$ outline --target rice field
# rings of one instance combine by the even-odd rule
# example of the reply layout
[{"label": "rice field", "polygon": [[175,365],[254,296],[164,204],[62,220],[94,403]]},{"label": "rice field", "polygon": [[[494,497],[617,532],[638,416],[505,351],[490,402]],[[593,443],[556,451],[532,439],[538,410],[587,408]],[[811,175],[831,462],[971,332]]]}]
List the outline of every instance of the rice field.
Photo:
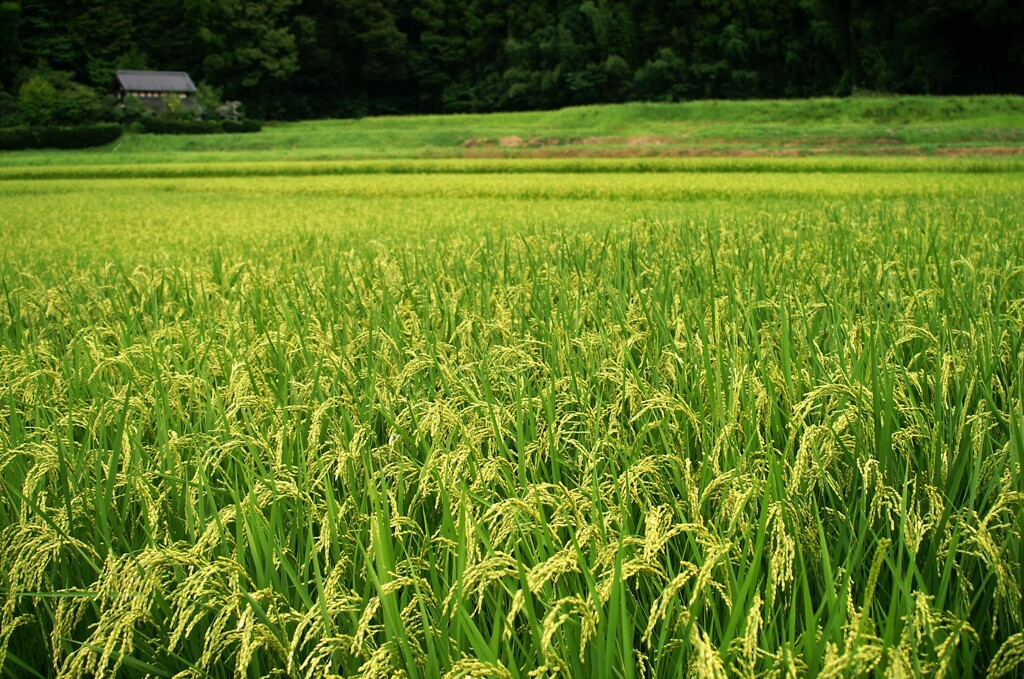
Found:
[{"label": "rice field", "polygon": [[1,168],[0,180],[0,674],[12,677],[744,677],[1014,677],[1024,672],[1024,172],[1009,160],[856,159],[635,161],[395,162]]}]

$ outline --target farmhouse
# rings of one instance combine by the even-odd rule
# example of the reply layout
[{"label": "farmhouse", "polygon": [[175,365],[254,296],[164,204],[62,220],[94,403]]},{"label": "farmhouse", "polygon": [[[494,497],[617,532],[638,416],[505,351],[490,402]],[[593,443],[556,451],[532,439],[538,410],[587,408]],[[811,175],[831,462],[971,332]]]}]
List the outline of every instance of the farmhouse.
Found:
[{"label": "farmhouse", "polygon": [[126,97],[135,96],[158,115],[169,112],[176,106],[172,103],[176,98],[184,111],[200,108],[195,96],[197,90],[188,73],[177,71],[157,71],[119,70],[116,74],[116,84],[119,103],[123,103]]}]

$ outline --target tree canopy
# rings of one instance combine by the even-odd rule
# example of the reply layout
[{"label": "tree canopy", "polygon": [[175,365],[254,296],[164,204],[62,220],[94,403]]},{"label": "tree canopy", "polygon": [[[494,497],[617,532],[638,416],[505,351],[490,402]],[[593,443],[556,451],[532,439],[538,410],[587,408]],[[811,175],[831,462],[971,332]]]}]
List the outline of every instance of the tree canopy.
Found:
[{"label": "tree canopy", "polygon": [[0,86],[10,99],[42,71],[62,72],[101,91],[109,88],[118,67],[186,71],[231,99],[243,100],[252,114],[280,118],[355,116],[377,113],[512,110],[631,100],[786,97],[847,94],[860,89],[890,92],[958,94],[1024,92],[1024,4],[1010,0],[726,0],[461,0],[65,0],[0,0]]}]

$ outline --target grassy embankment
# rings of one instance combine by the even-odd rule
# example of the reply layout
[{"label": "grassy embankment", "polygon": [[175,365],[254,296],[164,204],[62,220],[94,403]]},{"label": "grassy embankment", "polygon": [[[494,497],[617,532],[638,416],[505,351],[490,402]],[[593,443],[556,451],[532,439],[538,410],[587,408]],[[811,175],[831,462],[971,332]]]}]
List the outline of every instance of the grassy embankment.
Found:
[{"label": "grassy embankment", "polygon": [[572,108],[548,112],[447,116],[414,116],[271,124],[261,134],[174,137],[130,134],[109,148],[72,153],[34,152],[7,153],[0,156],[0,165],[144,163],[153,162],[246,162],[266,160],[335,160],[473,157],[714,156],[1019,154],[1024,147],[1024,97],[993,96],[985,97],[871,97],[790,101],[698,102],[671,104],[631,104]]},{"label": "grassy embankment", "polygon": [[[467,171],[467,161],[441,161],[417,175],[406,161],[368,165],[286,162],[268,175],[267,164],[164,165],[165,178],[119,179],[120,168],[57,167],[102,154],[18,155],[16,163],[51,163],[49,180],[12,168],[0,186],[0,644],[6,676],[207,676],[524,677],[561,672],[582,677],[848,676],[873,671],[893,676],[1012,676],[1023,656],[1024,467],[1024,176],[1006,160],[917,159],[657,161],[658,174],[643,174],[641,160],[525,162],[514,175]],[[111,159],[179,160],[187,144],[224,141],[157,139],[177,151],[108,152]],[[344,122],[288,126],[309,151]],[[229,158],[300,158],[302,153],[243,151]],[[405,148],[420,155],[425,132]]]}]

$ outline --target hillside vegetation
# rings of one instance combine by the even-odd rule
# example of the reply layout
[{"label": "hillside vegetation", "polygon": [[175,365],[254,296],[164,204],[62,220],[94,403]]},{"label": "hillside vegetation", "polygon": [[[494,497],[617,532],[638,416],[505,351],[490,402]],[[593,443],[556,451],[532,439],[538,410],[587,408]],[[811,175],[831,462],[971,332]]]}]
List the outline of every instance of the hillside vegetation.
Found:
[{"label": "hillside vegetation", "polygon": [[241,100],[250,115],[283,119],[326,118],[405,113],[458,113],[543,109],[617,102],[841,96],[866,91],[912,94],[1001,94],[1024,92],[1024,6],[1004,0],[906,0],[899,2],[838,2],[822,0],[699,2],[691,0],[481,0],[466,1],[408,0],[95,0],[86,3],[22,0],[0,3],[0,120],[33,77],[65,73],[77,83],[108,93],[116,69],[188,70],[206,97]]},{"label": "hillside vegetation", "polygon": [[25,152],[0,154],[0,167],[14,165],[311,160],[449,158],[679,156],[959,155],[1019,155],[1024,148],[1024,96],[989,97],[863,97],[785,101],[705,101],[671,104],[642,103],[568,108],[554,111],[446,116],[402,116],[274,124],[252,135],[184,136],[129,135],[108,148],[74,153]]}]

